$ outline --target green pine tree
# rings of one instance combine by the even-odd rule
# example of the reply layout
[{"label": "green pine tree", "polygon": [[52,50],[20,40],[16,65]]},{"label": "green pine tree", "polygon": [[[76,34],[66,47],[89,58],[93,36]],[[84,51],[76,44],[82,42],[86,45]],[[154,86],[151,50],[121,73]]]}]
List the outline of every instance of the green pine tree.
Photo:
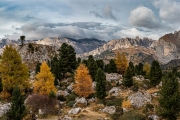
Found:
[{"label": "green pine tree", "polygon": [[143,75],[144,77],[145,73],[143,70],[143,66],[145,66],[141,63],[139,63],[139,64],[135,66],[135,74],[138,75]]},{"label": "green pine tree", "polygon": [[12,98],[12,99],[11,103],[12,101],[11,107],[8,113],[8,115],[9,119],[14,120],[23,120],[21,119],[25,116],[26,112],[25,113],[24,99],[22,95],[21,94],[20,88],[17,86],[13,89]]},{"label": "green pine tree", "polygon": [[60,64],[59,60],[60,61],[57,56],[54,56],[49,63],[50,68],[51,66],[51,71],[53,74],[55,78],[55,85],[58,85],[59,80],[63,79],[62,78],[61,69]]},{"label": "green pine tree", "polygon": [[77,60],[76,64],[77,62],[76,66],[77,64],[76,68],[78,68],[78,66],[79,66],[81,62],[81,58],[79,57],[78,56]]},{"label": "green pine tree", "polygon": [[82,63],[87,66],[88,66],[88,60],[84,59],[83,58]]},{"label": "green pine tree", "polygon": [[68,72],[73,73],[76,68],[76,54],[74,48],[72,46],[65,43],[64,42],[58,50],[59,52],[59,66],[61,69],[62,77],[65,78],[65,74]]},{"label": "green pine tree", "polygon": [[99,68],[102,68],[100,69],[104,70],[104,63],[102,59],[98,59],[100,60],[96,60],[96,62]]},{"label": "green pine tree", "polygon": [[163,79],[162,82],[162,86],[160,90],[160,97],[158,101],[159,101],[158,113],[164,118],[168,119],[169,120],[177,120],[177,115],[179,114],[180,110],[180,96],[179,85],[176,75],[172,73],[168,73]]},{"label": "green pine tree", "polygon": [[161,81],[162,75],[162,70],[161,69],[158,61],[154,60],[152,63],[150,72],[149,76],[150,82],[150,84],[154,86],[158,85]]},{"label": "green pine tree", "polygon": [[101,69],[100,67],[97,71],[95,79],[96,83],[97,81],[96,88],[96,94],[97,98],[102,99],[104,99],[106,96],[106,77],[104,73]]},{"label": "green pine tree", "polygon": [[133,79],[132,78],[135,74],[134,70],[134,66],[132,62],[129,62],[129,65],[126,71],[125,72],[123,82],[124,86],[129,87],[131,87],[133,84]]},{"label": "green pine tree", "polygon": [[117,73],[118,71],[114,60],[112,58],[109,63],[108,69],[108,73]]},{"label": "green pine tree", "polygon": [[95,78],[96,72],[98,68],[97,64],[94,59],[92,55],[91,54],[88,58],[88,65],[87,66],[89,70],[89,72],[93,80],[94,82],[95,80]]}]

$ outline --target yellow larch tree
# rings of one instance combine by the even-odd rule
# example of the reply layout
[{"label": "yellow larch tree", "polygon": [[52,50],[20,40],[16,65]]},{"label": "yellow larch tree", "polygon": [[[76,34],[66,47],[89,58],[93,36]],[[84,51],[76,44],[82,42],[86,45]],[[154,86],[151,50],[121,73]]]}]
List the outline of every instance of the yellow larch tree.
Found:
[{"label": "yellow larch tree", "polygon": [[46,62],[42,62],[41,66],[40,67],[40,71],[36,76],[37,81],[35,81],[34,86],[34,93],[36,93],[44,95],[49,95],[50,92],[52,92],[56,93],[57,91],[56,87],[54,86],[54,82],[55,78],[51,72],[49,67]]},{"label": "yellow larch tree", "polygon": [[3,89],[1,94],[3,98],[9,98],[12,93],[14,87],[18,86],[20,89],[21,93],[22,93],[30,87],[29,80],[28,81],[29,76],[28,67],[23,63],[22,62],[20,54],[18,53],[16,49],[11,46],[6,46],[4,50],[2,55],[2,59],[0,61],[0,74],[2,79],[2,83]]},{"label": "yellow larch tree", "polygon": [[148,76],[150,72],[151,68],[150,69],[150,64],[146,63],[145,64],[143,67],[143,71],[147,74],[145,75]]},{"label": "yellow larch tree", "polygon": [[122,74],[122,76],[125,72],[128,66],[128,61],[125,54],[123,53],[121,54],[118,52],[117,51],[115,61],[117,69],[118,69],[118,73]]},{"label": "yellow larch tree", "polygon": [[73,86],[74,92],[78,95],[82,97],[87,97],[91,94],[93,93],[92,86],[92,79],[90,75],[89,76],[89,71],[87,67],[83,64],[80,64],[76,71],[75,78],[75,84]]}]

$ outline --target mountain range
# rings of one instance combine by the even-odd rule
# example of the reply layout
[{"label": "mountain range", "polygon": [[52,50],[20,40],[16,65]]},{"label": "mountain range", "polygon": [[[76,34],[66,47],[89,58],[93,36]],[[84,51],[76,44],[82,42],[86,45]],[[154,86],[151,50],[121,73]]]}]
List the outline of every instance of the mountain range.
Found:
[{"label": "mountain range", "polygon": [[133,61],[135,64],[141,62],[147,62],[151,63],[153,60],[157,60],[162,64],[169,64],[167,63],[174,60],[178,61],[180,57],[180,31],[176,31],[176,32],[168,34],[166,34],[158,39],[159,40],[153,40],[149,38],[138,38],[140,37],[132,38],[128,38],[114,39],[107,42],[93,38],[77,39],[69,38],[53,37],[49,37],[39,40],[32,40],[34,41],[26,40],[24,47],[18,45],[20,44],[20,41],[19,41],[4,39],[0,41],[0,52],[1,54],[5,45],[10,44],[16,47],[20,54],[24,62],[31,62],[32,66],[33,62],[37,62],[45,60],[49,60],[57,51],[63,42],[73,46],[77,54],[77,57],[80,57],[84,59],[88,57],[89,55],[93,55],[96,59],[100,58],[104,60],[106,62],[114,58],[117,51],[122,52],[126,54],[129,61]]}]

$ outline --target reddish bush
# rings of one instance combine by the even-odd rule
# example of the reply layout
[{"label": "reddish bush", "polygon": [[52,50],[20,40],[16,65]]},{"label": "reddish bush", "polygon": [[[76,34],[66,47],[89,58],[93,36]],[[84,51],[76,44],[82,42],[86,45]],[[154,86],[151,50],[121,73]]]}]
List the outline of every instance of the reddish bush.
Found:
[{"label": "reddish bush", "polygon": [[53,99],[46,96],[37,94],[34,94],[29,96],[28,97],[25,101],[25,105],[30,109],[32,109],[30,110],[34,113],[37,113],[40,108],[45,114],[57,114],[59,109],[60,108],[58,103],[60,102],[56,99]]}]

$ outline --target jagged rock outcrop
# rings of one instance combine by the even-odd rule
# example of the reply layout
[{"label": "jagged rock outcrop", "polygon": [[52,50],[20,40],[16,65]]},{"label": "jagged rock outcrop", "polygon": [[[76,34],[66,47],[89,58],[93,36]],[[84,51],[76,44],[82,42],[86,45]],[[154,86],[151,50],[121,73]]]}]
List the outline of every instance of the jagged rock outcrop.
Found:
[{"label": "jagged rock outcrop", "polygon": [[39,61],[41,63],[42,61],[46,61],[47,63],[48,59],[49,61],[51,57],[53,57],[56,52],[56,51],[53,46],[45,45],[40,45],[33,43],[28,43],[22,46],[18,45],[14,46],[17,50],[21,56],[23,62],[25,62],[28,66],[30,70],[35,70],[36,65]]}]

